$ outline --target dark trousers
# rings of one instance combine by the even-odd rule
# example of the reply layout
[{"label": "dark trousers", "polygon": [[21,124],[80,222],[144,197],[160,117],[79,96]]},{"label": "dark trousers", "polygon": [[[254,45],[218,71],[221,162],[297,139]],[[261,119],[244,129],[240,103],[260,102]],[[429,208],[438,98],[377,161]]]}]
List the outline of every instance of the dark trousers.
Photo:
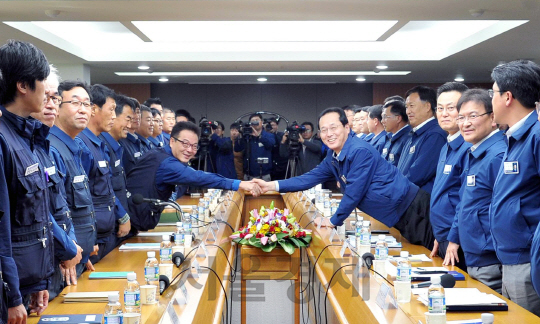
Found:
[{"label": "dark trousers", "polygon": [[[464,253],[461,247],[460,246],[458,250],[458,254],[459,262],[455,265],[465,272],[467,272],[467,267],[466,265]],[[446,255],[447,248],[449,244],[449,240],[445,240],[447,241],[438,242],[439,244],[438,253],[440,257],[444,260]]]},{"label": "dark trousers", "polygon": [[430,250],[432,250],[434,242],[434,237],[429,217],[430,215],[430,194],[420,188],[417,194],[409,207],[402,216],[400,220],[393,226],[400,231],[401,235],[411,243],[414,244],[423,246]]}]

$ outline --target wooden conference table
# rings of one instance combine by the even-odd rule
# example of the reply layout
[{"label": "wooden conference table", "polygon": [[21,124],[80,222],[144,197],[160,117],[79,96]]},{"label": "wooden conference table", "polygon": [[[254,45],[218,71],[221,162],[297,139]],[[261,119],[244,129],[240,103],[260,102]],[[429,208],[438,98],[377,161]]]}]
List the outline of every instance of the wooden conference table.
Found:
[{"label": "wooden conference table", "polygon": [[[243,225],[248,211],[263,205],[268,206],[273,200],[278,208],[288,207],[304,227],[313,230],[313,239],[310,246],[306,251],[312,265],[320,255],[320,259],[315,266],[316,280],[322,287],[322,300],[330,278],[339,267],[348,264],[356,263],[357,259],[348,251],[344,257],[340,257],[340,246],[326,246],[340,242],[330,242],[330,230],[326,228],[317,229],[312,221],[319,212],[299,193],[291,193],[283,195],[271,193],[256,198],[237,191],[220,212],[221,217],[236,229]],[[394,323],[399,324],[425,322],[426,307],[413,296],[410,303],[399,304],[397,309],[381,309],[376,302],[376,296],[381,286],[381,280],[371,276],[368,282],[371,294],[370,300],[363,300],[357,279],[353,279],[353,267],[343,267],[339,284],[335,277],[328,293],[329,323]],[[179,282],[190,281],[186,286],[189,298],[187,305],[174,306],[182,323],[220,323],[225,309],[225,296],[219,283],[215,276],[207,270],[197,279],[187,278],[187,273],[181,276]],[[63,303],[62,295],[69,292],[102,291],[120,291],[122,295],[126,279],[89,280],[89,272],[85,272],[79,279],[77,286],[66,287],[61,295],[50,303],[44,314],[103,314],[105,303],[81,303],[71,304]],[[226,291],[230,292],[230,284],[229,280],[231,270],[227,261],[233,262],[236,251],[227,237],[232,233],[230,229],[222,223],[216,233],[216,242],[205,240],[210,235],[208,231],[199,234],[199,238],[207,242],[209,257],[204,259],[202,251],[194,251],[186,262],[180,268],[185,269],[196,258],[201,265],[213,268],[221,278]],[[96,271],[136,271],[139,283],[144,282],[144,264],[146,257],[146,251],[121,251],[117,248],[95,265]],[[477,288],[481,291],[497,295],[507,301],[509,310],[492,312],[495,316],[495,323],[540,323],[540,318],[503,297],[479,282],[470,278],[465,274],[465,281],[456,281],[456,288]],[[159,323],[169,302],[173,296],[175,287],[170,287],[156,305],[143,305],[141,323]],[[429,255],[430,251],[421,246],[409,244],[393,227],[389,232],[412,254],[425,254]],[[454,320],[480,318],[481,313],[469,312],[447,312],[447,321]],[[161,237],[132,237],[126,243],[161,242]],[[433,258],[432,262],[413,263],[413,266],[442,266],[441,258]],[[197,203],[198,198],[184,197],[178,200],[180,205],[192,205]],[[373,229],[388,229],[384,225],[364,214],[364,220],[371,219]],[[313,303],[307,303],[303,308],[314,323]],[[153,231],[169,233],[174,232],[174,227],[160,226]],[[39,318],[34,315],[28,318],[28,323],[37,323]],[[390,255],[399,255],[400,249],[390,249]],[[448,267],[449,270],[461,271],[456,267]],[[211,244],[218,244],[224,252]],[[173,276],[181,270],[175,268]]]}]

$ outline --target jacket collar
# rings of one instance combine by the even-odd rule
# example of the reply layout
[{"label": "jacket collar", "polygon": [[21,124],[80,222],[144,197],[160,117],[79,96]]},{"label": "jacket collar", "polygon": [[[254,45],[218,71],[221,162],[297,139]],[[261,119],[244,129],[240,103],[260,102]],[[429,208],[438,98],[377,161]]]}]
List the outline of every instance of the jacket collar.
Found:
[{"label": "jacket collar", "polygon": [[461,145],[465,142],[461,134],[459,136],[450,142],[448,142],[448,146],[453,150],[455,151],[458,150]]},{"label": "jacket collar", "polygon": [[54,135],[69,148],[73,155],[78,155],[81,150],[80,146],[68,135],[63,131],[55,125],[51,128],[50,133]]},{"label": "jacket collar", "polygon": [[25,118],[14,114],[7,110],[4,106],[0,105],[0,109],[2,112],[2,121],[7,123],[22,137],[30,141],[41,143],[45,143],[44,142],[49,131],[49,127],[43,124],[38,120],[31,117]]},{"label": "jacket collar", "polygon": [[103,132],[102,131],[101,136],[112,148],[116,153],[121,147],[119,143],[108,133],[107,132]]},{"label": "jacket collar", "polygon": [[437,121],[435,118],[433,118],[423,125],[418,129],[415,131],[412,132],[418,136],[429,130],[439,123]]},{"label": "jacket collar", "polygon": [[519,141],[529,130],[537,121],[538,123],[538,115],[534,109],[533,111],[525,121],[523,125],[513,133],[510,137],[512,137],[517,141]]},{"label": "jacket collar", "polygon": [[503,132],[499,131],[500,132],[497,132],[487,139],[482,143],[473,151],[470,153],[476,158],[477,158],[484,154],[489,148],[497,142],[500,141],[504,141],[504,140],[506,136]]}]

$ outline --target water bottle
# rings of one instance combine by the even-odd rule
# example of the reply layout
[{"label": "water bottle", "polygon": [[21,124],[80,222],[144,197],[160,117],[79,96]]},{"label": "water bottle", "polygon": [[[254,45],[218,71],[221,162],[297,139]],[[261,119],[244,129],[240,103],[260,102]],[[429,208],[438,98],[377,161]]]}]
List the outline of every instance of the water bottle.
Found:
[{"label": "water bottle", "polygon": [[140,313],[141,311],[140,288],[139,284],[136,279],[136,273],[132,272],[127,274],[127,284],[124,291],[124,306],[126,313]]},{"label": "water bottle", "polygon": [[387,273],[386,272],[386,261],[388,257],[388,246],[386,242],[386,235],[379,235],[378,238],[375,249],[375,259],[373,263],[374,270],[378,272],[382,277],[386,277]]},{"label": "water bottle", "polygon": [[196,234],[200,233],[199,232],[199,224],[198,219],[199,221],[198,206],[193,204],[191,212],[191,216],[192,232]]},{"label": "water bottle", "polygon": [[430,279],[432,283],[428,290],[428,298],[429,302],[428,305],[428,309],[429,313],[446,313],[445,294],[444,289],[441,285],[441,276],[435,276]]},{"label": "water bottle", "polygon": [[145,275],[145,280],[147,285],[155,285],[156,287],[156,297],[159,296],[159,265],[158,261],[155,257],[155,253],[154,251],[150,251],[146,253],[148,258],[145,263],[145,269],[144,267]]},{"label": "water bottle", "polygon": [[316,193],[315,207],[320,211],[318,212],[323,212],[324,208],[324,193],[322,190],[318,190]]},{"label": "water bottle", "polygon": [[200,221],[201,222],[205,221],[205,203],[203,198],[201,198],[199,199],[198,210],[198,216],[199,224],[197,225],[200,225]]},{"label": "water bottle", "polygon": [[183,222],[184,242],[184,246],[187,248],[191,248],[192,238],[192,227],[191,218],[189,213],[184,213],[182,214]]},{"label": "water bottle", "polygon": [[175,245],[179,246],[184,244],[184,230],[183,223],[181,222],[176,222],[176,228],[174,236],[174,239]]},{"label": "water bottle", "polygon": [[108,295],[108,303],[105,309],[104,316],[104,324],[123,324],[122,310],[121,305],[119,302],[119,293],[113,293]]},{"label": "water bottle", "polygon": [[326,217],[330,217],[332,216],[331,211],[330,204],[331,206],[330,195],[327,193],[325,193],[323,203],[323,215]]},{"label": "water bottle", "polygon": [[205,197],[203,201],[204,201],[205,215],[205,221],[208,222],[210,221],[210,197]]},{"label": "water bottle", "polygon": [[405,251],[401,251],[400,255],[401,259],[398,263],[397,272],[397,276],[395,284],[395,289],[397,302],[402,302],[406,303],[411,301],[411,264],[409,260],[409,252]]},{"label": "water bottle", "polygon": [[170,240],[170,236],[165,234],[166,235],[162,235],[162,241],[160,245],[160,263],[164,264],[168,264],[172,263],[172,245]]},{"label": "water bottle", "polygon": [[337,199],[331,199],[330,208],[330,216],[332,216],[336,213],[339,206],[339,202],[338,204]]},{"label": "water bottle", "polygon": [[357,249],[359,249],[359,248],[362,244],[361,238],[362,222],[355,221],[355,244]]},{"label": "water bottle", "polygon": [[370,221],[366,220],[366,221],[359,222],[363,225],[361,225],[360,234],[360,244],[363,245],[371,245],[371,238]]}]

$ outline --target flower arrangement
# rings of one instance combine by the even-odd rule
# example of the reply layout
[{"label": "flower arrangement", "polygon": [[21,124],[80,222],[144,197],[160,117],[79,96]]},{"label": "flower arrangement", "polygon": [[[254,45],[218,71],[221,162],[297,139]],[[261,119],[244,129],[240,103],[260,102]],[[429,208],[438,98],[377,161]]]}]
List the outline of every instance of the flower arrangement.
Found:
[{"label": "flower arrangement", "polygon": [[240,244],[249,245],[260,248],[266,252],[271,252],[278,244],[288,253],[292,255],[296,247],[300,248],[308,246],[312,236],[311,230],[303,229],[296,221],[294,216],[288,209],[280,210],[274,207],[274,201],[267,210],[263,205],[259,211],[256,209],[250,211],[250,218],[248,224],[232,234],[230,237],[233,241]]}]

